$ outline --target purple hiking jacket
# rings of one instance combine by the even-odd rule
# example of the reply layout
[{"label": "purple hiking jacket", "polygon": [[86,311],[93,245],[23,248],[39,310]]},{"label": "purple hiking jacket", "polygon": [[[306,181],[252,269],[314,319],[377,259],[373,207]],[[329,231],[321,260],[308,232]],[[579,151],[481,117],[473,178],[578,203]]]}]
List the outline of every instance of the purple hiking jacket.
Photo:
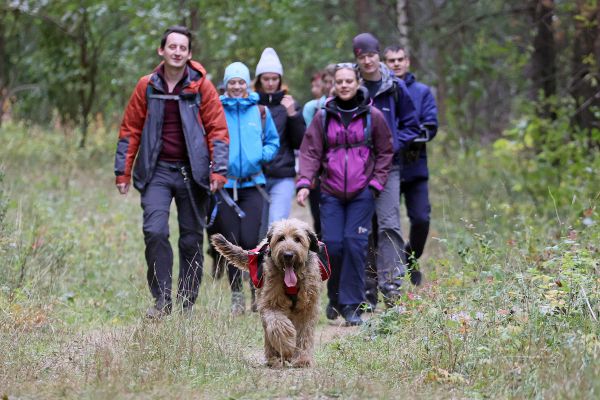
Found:
[{"label": "purple hiking jacket", "polygon": [[[327,115],[327,146],[324,146],[322,112],[317,113],[306,132],[300,148],[299,165],[299,172],[296,189],[311,188],[311,184],[316,177],[320,176],[321,190],[343,200],[350,200],[368,186],[380,193],[384,188],[391,165],[393,156],[392,136],[382,113],[376,108],[368,104],[368,98],[362,89],[358,93],[360,104],[348,127],[344,127],[334,98],[327,101],[325,107]],[[365,116],[370,108],[371,112],[371,147],[365,144]]]}]

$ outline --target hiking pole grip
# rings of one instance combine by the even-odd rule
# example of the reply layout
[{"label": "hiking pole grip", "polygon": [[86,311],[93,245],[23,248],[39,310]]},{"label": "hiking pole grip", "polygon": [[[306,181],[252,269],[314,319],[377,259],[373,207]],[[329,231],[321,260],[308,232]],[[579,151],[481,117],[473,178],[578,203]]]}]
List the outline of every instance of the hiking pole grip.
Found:
[{"label": "hiking pole grip", "polygon": [[235,203],[226,190],[221,188],[222,189],[218,189],[218,191],[220,195],[228,206],[234,209],[239,218],[243,219],[246,215],[244,211]]}]

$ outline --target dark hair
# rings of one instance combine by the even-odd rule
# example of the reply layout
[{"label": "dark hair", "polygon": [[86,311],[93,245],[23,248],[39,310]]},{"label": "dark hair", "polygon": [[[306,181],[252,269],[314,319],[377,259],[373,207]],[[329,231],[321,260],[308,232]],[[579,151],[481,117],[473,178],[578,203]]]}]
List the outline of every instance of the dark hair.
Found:
[{"label": "dark hair", "polygon": [[172,33],[178,33],[184,35],[188,38],[188,50],[191,51],[192,49],[192,35],[188,28],[181,26],[175,25],[177,26],[172,26],[168,28],[165,30],[161,39],[160,46],[161,49],[164,49],[168,35]]},{"label": "dark hair", "polygon": [[324,72],[322,71],[317,71],[319,72],[315,72],[311,77],[311,83],[317,80],[321,80]]},{"label": "dark hair", "polygon": [[[261,93],[265,92],[264,91],[262,87],[262,83],[260,81],[260,77],[264,74],[259,74],[261,75],[256,76],[254,82],[253,87],[254,85],[254,91]],[[277,91],[284,91],[287,95],[288,87],[283,82],[283,78],[280,74],[280,80],[279,85]]]},{"label": "dark hair", "polygon": [[383,54],[384,60],[386,59],[386,54],[389,52],[394,52],[403,51],[405,56],[405,57],[410,58],[410,56],[408,48],[398,45],[392,45],[385,47],[385,48],[382,54]]}]

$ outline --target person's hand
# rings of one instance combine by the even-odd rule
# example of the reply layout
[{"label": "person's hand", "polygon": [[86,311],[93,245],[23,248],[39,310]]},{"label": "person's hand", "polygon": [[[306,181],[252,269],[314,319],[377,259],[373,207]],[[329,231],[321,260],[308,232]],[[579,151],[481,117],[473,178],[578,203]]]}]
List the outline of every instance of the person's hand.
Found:
[{"label": "person's hand", "polygon": [[293,116],[296,114],[295,103],[294,98],[290,95],[284,95],[281,101],[281,103],[286,109],[288,116]]},{"label": "person's hand", "polygon": [[305,202],[310,192],[308,188],[303,188],[298,191],[296,201],[297,199],[297,203],[301,206],[305,208],[306,204]]},{"label": "person's hand", "polygon": [[121,195],[125,195],[128,193],[130,185],[129,183],[120,183],[116,184],[117,189]]},{"label": "person's hand", "polygon": [[381,192],[374,187],[373,186],[369,186],[369,188],[374,198],[377,199],[379,197],[380,193]]},{"label": "person's hand", "polygon": [[217,179],[213,179],[210,183],[210,190],[213,194],[214,193],[218,190],[223,188],[224,186],[224,182]]}]

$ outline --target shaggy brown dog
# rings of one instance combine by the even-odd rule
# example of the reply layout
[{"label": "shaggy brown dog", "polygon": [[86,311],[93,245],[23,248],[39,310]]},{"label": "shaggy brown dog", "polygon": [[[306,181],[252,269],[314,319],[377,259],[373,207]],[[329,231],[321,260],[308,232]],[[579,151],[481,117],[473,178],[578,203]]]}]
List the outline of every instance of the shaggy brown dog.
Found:
[{"label": "shaggy brown dog", "polygon": [[[314,341],[314,334],[319,312],[319,299],[323,284],[317,255],[318,245],[317,237],[308,224],[297,219],[289,219],[275,222],[271,225],[266,238],[270,251],[266,253],[263,263],[263,286],[257,290],[257,307],[260,314],[264,331],[264,348],[267,365],[274,367],[280,367],[287,364],[297,367],[305,367],[313,365]],[[248,271],[249,252],[229,242],[219,233],[211,237],[215,249],[240,270]],[[298,291],[296,297],[286,294],[286,287],[295,286]]]}]

